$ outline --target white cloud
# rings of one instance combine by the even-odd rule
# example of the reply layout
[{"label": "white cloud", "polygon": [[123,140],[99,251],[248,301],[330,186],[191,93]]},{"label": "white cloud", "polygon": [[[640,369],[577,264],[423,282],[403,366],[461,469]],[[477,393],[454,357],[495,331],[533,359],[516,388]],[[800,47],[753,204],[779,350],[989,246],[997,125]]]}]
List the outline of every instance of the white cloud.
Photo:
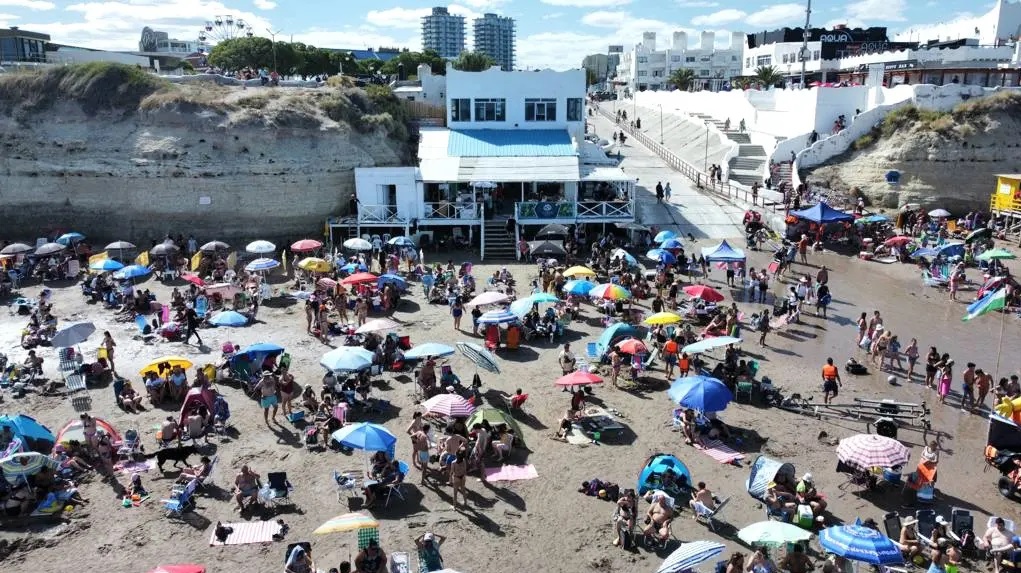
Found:
[{"label": "white cloud", "polygon": [[906,20],[904,12],[907,8],[907,4],[906,0],[861,0],[847,5],[847,19],[856,22],[893,21],[902,21]]},{"label": "white cloud", "polygon": [[0,7],[11,7],[22,8],[41,11],[52,10],[56,5],[52,2],[44,0],[0,0]]},{"label": "white cloud", "polygon": [[479,9],[492,9],[501,6],[510,0],[461,0],[463,3],[472,8]]},{"label": "white cloud", "polygon": [[[420,8],[419,9],[396,7],[384,10],[371,10],[366,14],[365,19],[370,25],[385,28],[418,29],[421,27],[421,18],[431,13],[431,8]],[[451,14],[465,16],[466,24],[470,26],[470,21],[482,15],[466,7],[451,3],[447,8]]]},{"label": "white cloud", "polygon": [[771,6],[759,11],[749,14],[745,21],[750,25],[757,27],[768,27],[785,25],[794,27],[803,25],[805,13],[805,6],[801,4],[786,3]]},{"label": "white cloud", "polygon": [[253,0],[254,5],[259,9],[264,10],[271,10],[278,6],[276,2],[269,0]]},{"label": "white cloud", "polygon": [[677,6],[684,8],[711,8],[719,6],[719,2],[712,1],[698,0],[677,0]]},{"label": "white cloud", "polygon": [[746,12],[736,9],[728,8],[710,14],[699,16],[692,19],[692,24],[699,26],[714,26],[738,21],[743,19],[747,16]]},{"label": "white cloud", "polygon": [[545,14],[542,16],[542,20],[551,20],[560,18],[564,16],[564,12],[555,12],[551,13]]},{"label": "white cloud", "polygon": [[630,13],[623,11],[596,11],[584,15],[581,19],[581,23],[589,26],[605,28],[616,28],[620,26],[622,22],[630,18]]},{"label": "white cloud", "polygon": [[540,0],[542,3],[553,6],[585,8],[599,8],[624,6],[629,4],[634,0]]}]

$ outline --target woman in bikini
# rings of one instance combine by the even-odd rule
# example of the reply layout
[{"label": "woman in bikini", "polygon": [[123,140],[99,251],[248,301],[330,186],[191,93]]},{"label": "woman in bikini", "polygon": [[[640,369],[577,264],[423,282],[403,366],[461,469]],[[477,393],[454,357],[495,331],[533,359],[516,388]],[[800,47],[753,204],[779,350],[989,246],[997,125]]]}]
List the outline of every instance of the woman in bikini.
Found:
[{"label": "woman in bikini", "polygon": [[450,484],[453,488],[452,497],[452,505],[456,508],[458,493],[460,493],[465,505],[468,505],[466,484],[467,464],[464,450],[458,450],[454,461],[450,463],[449,467],[450,479],[449,477]]}]

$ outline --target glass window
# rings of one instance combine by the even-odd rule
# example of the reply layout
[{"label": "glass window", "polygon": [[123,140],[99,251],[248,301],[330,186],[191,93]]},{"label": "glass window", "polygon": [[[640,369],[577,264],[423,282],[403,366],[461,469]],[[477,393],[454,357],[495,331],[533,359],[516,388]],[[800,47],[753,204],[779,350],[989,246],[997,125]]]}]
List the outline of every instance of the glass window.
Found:
[{"label": "glass window", "polygon": [[525,121],[556,121],[556,99],[525,99]]},{"label": "glass window", "polygon": [[452,99],[451,122],[466,122],[471,121],[471,108],[470,99],[466,98],[460,99]]},{"label": "glass window", "polygon": [[637,59],[638,63],[646,63],[648,59],[646,56],[639,56]]},{"label": "glass window", "polygon": [[680,56],[676,55],[672,55],[671,57],[671,61],[674,62],[680,62]]},{"label": "glass window", "polygon": [[707,77],[710,75],[710,71],[706,69],[702,69],[701,71],[700,69],[699,75],[702,77]]},{"label": "glass window", "polygon": [[501,122],[506,121],[505,106],[505,99],[501,98],[497,99],[493,98],[486,99],[475,99],[475,121],[480,122],[493,121],[497,121]]},{"label": "glass window", "polygon": [[567,98],[567,121],[582,121],[583,117],[583,98]]},{"label": "glass window", "polygon": [[685,58],[685,62],[691,63],[696,61],[696,58],[693,56],[688,56],[686,57]]},{"label": "glass window", "polygon": [[819,60],[820,58],[820,52],[819,50],[815,50],[813,53],[813,60]]},{"label": "glass window", "polygon": [[645,70],[639,70],[638,72],[638,76],[645,76],[647,75],[647,71]]},{"label": "glass window", "polygon": [[739,61],[738,58],[738,56],[734,55],[732,55],[731,58],[731,62],[735,62]]},{"label": "glass window", "polygon": [[769,54],[764,56],[758,56],[756,59],[756,66],[770,66],[772,62],[772,58]]}]

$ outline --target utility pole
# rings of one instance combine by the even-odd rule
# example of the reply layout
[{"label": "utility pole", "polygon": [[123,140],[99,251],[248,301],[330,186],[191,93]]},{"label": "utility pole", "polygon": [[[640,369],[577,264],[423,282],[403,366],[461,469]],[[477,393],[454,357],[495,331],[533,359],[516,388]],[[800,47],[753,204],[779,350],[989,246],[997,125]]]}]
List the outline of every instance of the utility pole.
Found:
[{"label": "utility pole", "polygon": [[705,122],[706,129],[705,152],[704,168],[704,172],[708,174],[708,152],[710,131],[709,124],[710,126],[708,119]]},{"label": "utility pole", "polygon": [[277,51],[276,42],[275,38],[276,34],[280,33],[280,30],[275,32],[267,28],[267,32],[271,35],[272,46],[273,56],[273,71],[277,72]]},{"label": "utility pole", "polygon": [[801,59],[800,89],[804,89],[806,80],[806,66],[809,53],[808,46],[811,12],[811,0],[807,0],[805,25],[803,33],[803,42],[800,55]]},{"label": "utility pole", "polygon": [[659,104],[660,118],[660,144],[663,145],[664,143],[663,119],[663,111],[662,104]]}]

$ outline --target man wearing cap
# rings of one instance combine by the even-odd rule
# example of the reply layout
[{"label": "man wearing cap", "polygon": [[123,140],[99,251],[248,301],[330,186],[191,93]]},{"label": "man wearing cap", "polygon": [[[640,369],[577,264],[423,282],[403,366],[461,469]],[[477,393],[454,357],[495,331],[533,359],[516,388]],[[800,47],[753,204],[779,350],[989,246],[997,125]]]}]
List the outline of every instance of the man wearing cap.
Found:
[{"label": "man wearing cap", "polygon": [[814,484],[814,480],[811,473],[806,473],[797,484],[795,490],[798,503],[804,505],[809,505],[812,509],[813,515],[818,516],[824,512],[828,504],[819,496]]},{"label": "man wearing cap", "polygon": [[943,515],[937,515],[935,519],[935,524],[933,527],[932,532],[927,542],[928,546],[939,548],[941,540],[945,541],[948,538],[947,531],[949,523]]},{"label": "man wearing cap", "polygon": [[912,516],[908,516],[903,521],[899,541],[900,548],[905,557],[908,562],[913,562],[914,558],[920,554],[922,549],[922,545],[919,541],[916,527],[918,520]]},{"label": "man wearing cap", "polygon": [[355,569],[360,573],[385,573],[387,570],[387,557],[384,551],[379,548],[377,539],[371,539],[367,541],[367,546],[359,552],[355,559]]},{"label": "man wearing cap", "polygon": [[420,559],[424,564],[424,571],[439,571],[444,568],[442,558],[439,549],[446,538],[441,535],[436,535],[431,532],[426,532],[415,540]]}]

